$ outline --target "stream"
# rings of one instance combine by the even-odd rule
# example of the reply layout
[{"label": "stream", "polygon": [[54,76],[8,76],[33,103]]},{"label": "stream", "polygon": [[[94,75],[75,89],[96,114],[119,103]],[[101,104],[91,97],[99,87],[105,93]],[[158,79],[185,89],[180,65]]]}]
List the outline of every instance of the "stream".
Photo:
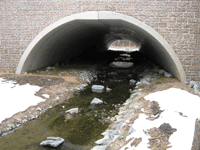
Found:
[{"label": "stream", "polygon": [[[8,150],[10,149],[21,150],[77,150],[88,150],[95,146],[94,142],[103,137],[101,133],[105,131],[108,127],[111,122],[110,118],[117,115],[119,107],[130,97],[130,89],[134,89],[134,85],[130,85],[129,80],[133,78],[133,74],[132,69],[117,69],[109,67],[110,66],[101,65],[96,68],[97,74],[97,78],[95,79],[82,90],[75,92],[71,98],[60,104],[54,107],[49,109],[37,119],[27,122],[24,126],[5,136],[0,139],[0,148]],[[46,140],[47,137],[60,137],[66,140],[65,142],[56,148],[47,147],[38,145],[40,142]],[[78,113],[73,115],[72,119],[66,119],[66,111],[73,108],[78,108]],[[103,93],[92,92],[91,87],[93,85],[101,85],[105,87]],[[90,104],[95,97],[103,101],[103,104],[98,105]],[[112,91],[107,91],[106,88],[108,88]]]},{"label": "stream", "polygon": [[[71,98],[65,100],[65,102],[55,106],[49,109],[37,119],[27,122],[24,126],[5,136],[0,139],[0,149],[7,150],[13,150],[13,148],[16,150],[56,150],[89,150],[95,146],[95,142],[103,137],[101,134],[103,132],[108,128],[112,117],[118,114],[119,107],[130,97],[130,91],[134,90],[136,84],[130,84],[130,80],[138,81],[140,79],[140,75],[150,63],[145,63],[146,66],[142,65],[136,65],[132,67],[128,68],[118,68],[103,64],[97,66],[93,65],[88,66],[95,66],[95,67],[96,77],[86,86],[81,90],[76,91]],[[66,140],[65,142],[56,148],[41,146],[38,144],[42,141],[46,140],[47,137],[60,137]],[[66,119],[66,111],[73,108],[78,108],[78,113],[72,115],[71,119]],[[102,93],[92,92],[91,87],[94,85],[100,85],[104,86],[104,90]],[[103,101],[103,104],[95,105],[90,103],[95,97]],[[106,88],[112,89],[107,91]],[[62,70],[67,72],[67,69]]]}]

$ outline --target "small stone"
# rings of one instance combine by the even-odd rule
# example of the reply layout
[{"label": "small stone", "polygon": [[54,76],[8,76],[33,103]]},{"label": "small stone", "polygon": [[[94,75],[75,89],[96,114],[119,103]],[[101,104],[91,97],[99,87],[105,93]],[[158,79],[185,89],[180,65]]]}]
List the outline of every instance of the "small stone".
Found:
[{"label": "small stone", "polygon": [[47,137],[47,140],[46,141],[42,141],[40,144],[40,146],[46,146],[57,147],[64,142],[64,139],[63,139],[59,137]]},{"label": "small stone", "polygon": [[91,84],[91,81],[88,79],[86,79],[86,83],[89,84]]},{"label": "small stone", "polygon": [[106,87],[106,92],[111,92],[113,90],[110,88]]},{"label": "small stone", "polygon": [[95,104],[96,105],[103,104],[103,101],[97,98],[94,98],[91,102],[90,104]]},{"label": "small stone", "polygon": [[195,83],[193,87],[195,91],[199,91],[200,89],[200,83],[197,83],[196,85]]},{"label": "small stone", "polygon": [[129,82],[131,86],[134,86],[136,84],[136,80],[132,79],[129,81]]},{"label": "small stone", "polygon": [[165,71],[166,70],[161,69],[163,70],[159,70],[159,75],[164,75]]},{"label": "small stone", "polygon": [[73,108],[71,109],[66,111],[66,113],[75,114],[79,113],[78,112],[78,108]]},{"label": "small stone", "polygon": [[24,124],[29,120],[25,119],[21,121],[23,122],[22,123]]},{"label": "small stone", "polygon": [[92,92],[96,92],[99,93],[103,92],[104,88],[104,86],[100,85],[93,85],[91,88]]},{"label": "small stone", "polygon": [[43,110],[39,107],[35,110],[40,111],[41,111]]},{"label": "small stone", "polygon": [[56,67],[52,67],[48,66],[47,68],[46,66],[46,70],[54,70],[55,68]]},{"label": "small stone", "polygon": [[164,72],[164,76],[169,78],[173,77],[172,74],[168,73],[169,72]]},{"label": "small stone", "polygon": [[189,84],[189,85],[192,89],[196,83],[195,81],[190,81]]}]

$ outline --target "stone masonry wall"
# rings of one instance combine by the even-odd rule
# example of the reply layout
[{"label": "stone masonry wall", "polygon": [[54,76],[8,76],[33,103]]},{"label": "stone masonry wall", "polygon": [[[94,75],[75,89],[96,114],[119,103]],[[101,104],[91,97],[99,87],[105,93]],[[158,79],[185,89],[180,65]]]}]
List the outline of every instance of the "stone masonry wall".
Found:
[{"label": "stone masonry wall", "polygon": [[34,38],[40,32],[49,25],[60,19],[73,14],[88,11],[111,11],[128,15],[145,23],[154,29],[164,37],[164,38],[171,46],[177,54],[185,70],[188,80],[195,80],[200,81],[200,0],[1,0],[0,3],[0,71],[4,71],[15,72],[16,68],[23,53],[29,44]]}]

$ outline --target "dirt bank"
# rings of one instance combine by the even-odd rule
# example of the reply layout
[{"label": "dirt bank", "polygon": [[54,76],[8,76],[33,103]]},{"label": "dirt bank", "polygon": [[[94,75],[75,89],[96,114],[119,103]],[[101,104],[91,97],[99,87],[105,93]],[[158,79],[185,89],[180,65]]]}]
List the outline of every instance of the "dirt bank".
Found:
[{"label": "dirt bank", "polygon": [[[15,128],[21,127],[21,126],[29,120],[35,119],[45,112],[45,110],[58,104],[61,103],[67,99],[73,94],[76,89],[73,87],[77,87],[79,84],[83,83],[83,80],[80,80],[78,76],[66,76],[58,77],[60,76],[42,75],[36,75],[28,74],[24,75],[10,74],[0,74],[0,77],[7,80],[11,80],[17,82],[16,84],[23,85],[28,83],[31,85],[36,85],[42,87],[35,95],[44,98],[42,95],[47,93],[50,97],[45,101],[38,104],[34,106],[31,106],[24,111],[23,112],[19,112],[15,114],[10,118],[5,119],[0,125],[0,131],[2,131],[2,134]],[[38,111],[38,109],[39,108],[42,110]]]}]

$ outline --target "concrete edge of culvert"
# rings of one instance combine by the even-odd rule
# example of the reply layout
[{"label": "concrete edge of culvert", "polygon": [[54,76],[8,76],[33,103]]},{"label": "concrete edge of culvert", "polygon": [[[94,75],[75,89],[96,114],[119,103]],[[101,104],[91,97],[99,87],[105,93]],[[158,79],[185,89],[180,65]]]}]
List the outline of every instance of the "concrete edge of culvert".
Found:
[{"label": "concrete edge of culvert", "polygon": [[80,13],[69,16],[68,16],[57,21],[53,23],[48,26],[37,35],[31,42],[26,49],[21,58],[18,64],[17,71],[16,69],[16,74],[21,74],[23,72],[23,68],[28,56],[29,55],[36,44],[49,33],[56,28],[68,22],[70,22],[74,20],[79,19],[98,20],[98,12],[96,11],[91,11],[93,12],[88,12]]},{"label": "concrete edge of culvert", "polygon": [[[17,68],[16,73],[19,74],[25,71],[24,68],[28,60],[27,59],[31,53],[35,56],[40,52],[33,54],[34,47],[48,34],[58,27],[60,26],[68,23],[75,20],[121,20],[129,23],[140,28],[148,34],[154,37],[165,49],[165,50],[171,58],[176,69],[173,73],[180,81],[185,82],[186,78],[184,70],[181,63],[172,48],[162,36],[152,28],[144,23],[138,20],[126,15],[108,11],[90,11],[86,12],[80,13],[69,16],[68,16],[55,22],[47,27],[36,36],[29,45],[26,49],[22,56],[20,60]],[[28,63],[31,64],[32,62]]]}]

